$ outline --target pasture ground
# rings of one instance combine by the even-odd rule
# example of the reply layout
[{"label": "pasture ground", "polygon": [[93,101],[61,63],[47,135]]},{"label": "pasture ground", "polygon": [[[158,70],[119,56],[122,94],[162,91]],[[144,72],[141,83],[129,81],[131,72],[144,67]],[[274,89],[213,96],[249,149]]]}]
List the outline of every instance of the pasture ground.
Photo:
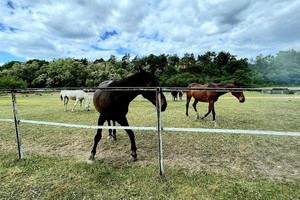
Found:
[{"label": "pasture ground", "polygon": [[[23,149],[25,159],[21,161],[18,158],[14,124],[10,122],[0,122],[0,199],[300,199],[300,137],[282,136],[180,132],[163,132],[164,165],[165,177],[158,177],[157,142],[157,133],[153,131],[135,131],[136,142],[138,150],[138,162],[133,162],[130,156],[130,143],[126,132],[122,130],[117,130],[117,142],[106,139],[108,131],[103,129],[103,137],[99,144],[95,163],[87,163],[96,130],[59,127],[46,125],[20,124]],[[300,100],[299,95],[274,95],[254,93],[245,93],[246,102],[242,104],[229,94],[222,96],[215,105],[218,128],[233,129],[266,130],[283,131],[300,131]],[[96,125],[98,117],[96,110],[92,107],[91,111],[79,111],[79,105],[71,112],[74,101],[70,101],[67,112],[63,112],[63,106],[59,99],[58,93],[43,93],[42,96],[34,94],[17,94],[17,100],[20,119],[90,125]],[[211,114],[205,120],[196,120],[194,112],[190,102],[189,119],[185,118],[185,97],[180,101],[175,102],[171,101],[171,97],[167,95],[168,105],[167,110],[162,113],[162,126],[168,127],[215,128],[211,120]],[[137,98],[130,105],[128,116],[130,126],[156,126],[156,111],[154,105],[142,98]],[[10,96],[2,96],[0,100],[0,118],[13,118],[12,111],[12,105]],[[207,111],[207,103],[198,103],[198,111],[203,116]]]}]

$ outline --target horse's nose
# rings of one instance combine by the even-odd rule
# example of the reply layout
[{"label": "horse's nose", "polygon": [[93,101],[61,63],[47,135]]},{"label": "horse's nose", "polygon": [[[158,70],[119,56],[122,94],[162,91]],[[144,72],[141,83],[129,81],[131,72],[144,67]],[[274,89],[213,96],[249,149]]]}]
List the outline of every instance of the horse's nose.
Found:
[{"label": "horse's nose", "polygon": [[161,111],[165,111],[167,106],[167,102],[165,102],[161,107]]},{"label": "horse's nose", "polygon": [[240,104],[241,103],[245,102],[245,98],[244,98],[240,100]]}]

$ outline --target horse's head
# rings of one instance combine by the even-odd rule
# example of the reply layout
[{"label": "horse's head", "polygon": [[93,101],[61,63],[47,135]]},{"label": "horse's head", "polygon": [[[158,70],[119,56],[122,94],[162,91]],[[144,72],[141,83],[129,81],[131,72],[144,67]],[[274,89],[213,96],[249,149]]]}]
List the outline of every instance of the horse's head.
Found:
[{"label": "horse's head", "polygon": [[86,101],[85,103],[85,107],[89,112],[90,110],[90,101]]},{"label": "horse's head", "polygon": [[[243,93],[244,92],[231,92],[232,95],[236,97],[239,101],[241,103],[245,102],[245,97]],[[232,88],[241,88],[240,84],[235,82],[231,85],[233,85]]]},{"label": "horse's head", "polygon": [[[143,84],[138,84],[142,87],[159,87],[158,81],[157,80],[155,76],[151,73],[144,71],[140,66],[140,72],[136,74],[138,76],[138,80]],[[156,106],[156,92],[154,91],[141,91],[141,95],[145,98],[149,100],[152,104]],[[161,111],[165,111],[167,106],[167,101],[163,93],[161,91]]]}]

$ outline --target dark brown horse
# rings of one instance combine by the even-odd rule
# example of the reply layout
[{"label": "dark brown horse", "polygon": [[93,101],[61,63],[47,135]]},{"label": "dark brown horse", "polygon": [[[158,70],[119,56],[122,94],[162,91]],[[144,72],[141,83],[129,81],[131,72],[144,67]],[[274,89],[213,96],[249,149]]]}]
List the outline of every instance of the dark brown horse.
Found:
[{"label": "dark brown horse", "polygon": [[172,100],[175,101],[177,101],[178,91],[171,91]]},{"label": "dark brown horse", "polygon": [[[215,121],[215,115],[214,104],[218,99],[219,97],[228,92],[224,92],[204,91],[187,91],[186,94],[187,99],[186,102],[186,115],[188,118],[188,113],[189,103],[191,99],[193,96],[195,100],[193,104],[193,107],[197,115],[197,119],[199,119],[199,114],[196,107],[198,101],[204,102],[208,102],[209,103],[208,112],[200,119],[203,119],[212,112],[213,117],[213,121]],[[240,88],[240,84],[236,83],[231,83],[219,84],[211,83],[203,85],[197,84],[198,83],[193,83],[187,86],[190,88]],[[243,93],[244,92],[232,92],[230,93],[234,96],[242,103],[245,101],[245,97]]]},{"label": "dark brown horse", "polygon": [[[128,108],[130,103],[134,98],[140,94],[145,98],[149,100],[153,105],[156,105],[156,91],[113,91],[97,90],[94,95],[93,99],[95,108],[100,114],[98,121],[98,125],[102,126],[104,122],[108,120],[112,120],[118,122],[122,126],[129,126],[126,116],[128,112]],[[140,68],[140,72],[125,78],[118,81],[111,82],[107,87],[157,87],[158,83],[156,77],[152,74],[147,72]],[[126,131],[129,136],[131,143],[131,155],[135,161],[137,160],[136,147],[134,133],[131,129],[126,129]],[[95,160],[96,149],[98,143],[101,139],[102,135],[102,129],[97,129],[97,133],[94,139],[94,143],[89,160]],[[165,110],[167,106],[167,102],[163,93],[161,93],[161,111]]]}]

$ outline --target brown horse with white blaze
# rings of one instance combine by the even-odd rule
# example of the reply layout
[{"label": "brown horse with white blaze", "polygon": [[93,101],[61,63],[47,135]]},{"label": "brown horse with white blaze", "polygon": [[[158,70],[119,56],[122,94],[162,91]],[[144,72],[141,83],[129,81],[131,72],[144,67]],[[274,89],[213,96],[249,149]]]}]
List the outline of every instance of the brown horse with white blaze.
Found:
[{"label": "brown horse with white blaze", "polygon": [[[214,104],[218,99],[219,97],[228,92],[224,92],[204,91],[187,91],[186,94],[187,98],[186,103],[186,115],[188,118],[188,114],[189,102],[193,96],[195,100],[193,104],[193,107],[196,113],[197,117],[198,120],[199,118],[199,114],[197,110],[196,106],[199,101],[203,102],[207,102],[209,103],[208,112],[200,119],[203,119],[212,112],[213,118],[214,123],[215,121],[215,113]],[[210,83],[204,85],[196,84],[198,83],[193,83],[188,85],[188,88],[217,88],[215,89],[222,88],[240,88],[240,84],[239,84],[235,82],[233,83],[226,83],[222,84]],[[231,94],[237,98],[240,102],[241,103],[245,102],[245,97],[243,93],[244,92],[231,92]]]}]

